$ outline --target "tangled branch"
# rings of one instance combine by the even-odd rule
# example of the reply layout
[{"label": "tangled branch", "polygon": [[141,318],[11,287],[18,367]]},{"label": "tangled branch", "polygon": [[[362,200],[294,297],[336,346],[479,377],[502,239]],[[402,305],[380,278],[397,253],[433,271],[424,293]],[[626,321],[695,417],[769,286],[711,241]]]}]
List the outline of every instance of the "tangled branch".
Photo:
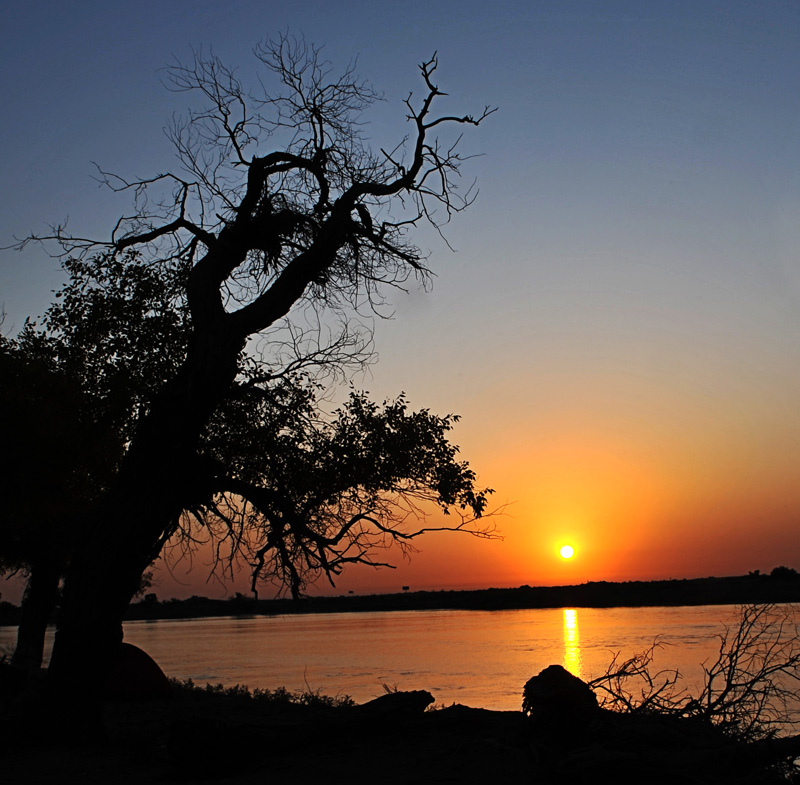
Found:
[{"label": "tangled branch", "polygon": [[794,609],[790,606],[766,605],[746,605],[740,608],[738,624],[720,634],[718,653],[714,661],[703,663],[704,679],[700,692],[694,696],[681,686],[681,674],[676,670],[651,671],[654,655],[661,644],[657,642],[647,650],[620,663],[616,655],[605,673],[588,684],[601,694],[603,706],[614,711],[631,712],[649,712],[703,720],[738,741],[749,742],[770,739],[781,733],[790,732],[800,724],[800,702],[797,695],[800,682],[800,630]]}]

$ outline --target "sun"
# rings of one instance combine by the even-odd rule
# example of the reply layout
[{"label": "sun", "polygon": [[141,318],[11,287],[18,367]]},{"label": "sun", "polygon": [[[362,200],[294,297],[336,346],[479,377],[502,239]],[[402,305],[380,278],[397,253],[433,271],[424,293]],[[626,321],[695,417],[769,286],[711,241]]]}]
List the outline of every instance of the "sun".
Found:
[{"label": "sun", "polygon": [[574,548],[570,545],[565,545],[561,547],[559,552],[561,557],[566,560],[571,559],[574,555]]}]

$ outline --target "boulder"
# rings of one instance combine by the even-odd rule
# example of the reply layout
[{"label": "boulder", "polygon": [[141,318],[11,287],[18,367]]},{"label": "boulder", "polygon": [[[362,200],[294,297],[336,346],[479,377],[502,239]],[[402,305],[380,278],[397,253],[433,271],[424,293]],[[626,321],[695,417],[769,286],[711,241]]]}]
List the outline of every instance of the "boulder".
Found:
[{"label": "boulder", "polygon": [[171,696],[172,689],[167,677],[157,663],[143,650],[131,644],[121,642],[117,657],[111,669],[106,687],[106,699],[120,701],[165,699]]},{"label": "boulder", "polygon": [[551,665],[529,680],[525,685],[523,692],[523,711],[538,723],[561,727],[577,723],[584,724],[597,715],[600,711],[595,694],[587,684],[559,665]]}]

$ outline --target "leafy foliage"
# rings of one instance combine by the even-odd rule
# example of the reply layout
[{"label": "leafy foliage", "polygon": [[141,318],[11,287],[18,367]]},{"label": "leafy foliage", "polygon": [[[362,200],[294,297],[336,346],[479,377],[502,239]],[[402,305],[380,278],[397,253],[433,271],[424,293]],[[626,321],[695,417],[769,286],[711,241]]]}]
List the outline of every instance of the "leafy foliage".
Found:
[{"label": "leafy foliage", "polygon": [[123,442],[131,438],[139,420],[160,388],[173,376],[185,357],[190,331],[190,322],[186,300],[186,268],[175,261],[161,264],[145,263],[137,253],[130,251],[120,255],[102,253],[87,257],[69,257],[62,262],[68,281],[56,294],[56,300],[45,313],[41,325],[28,321],[15,342],[20,353],[30,358],[43,358],[61,374],[72,380],[82,396],[83,417],[119,434]]},{"label": "leafy foliage", "polygon": [[426,410],[410,411],[405,396],[378,405],[361,392],[352,391],[347,401],[327,418],[320,413],[316,386],[285,379],[267,392],[253,390],[243,406],[221,410],[221,422],[212,423],[214,437],[206,443],[206,457],[226,468],[208,480],[216,492],[213,499],[195,510],[195,517],[214,530],[218,539],[232,539],[232,552],[243,555],[252,568],[252,589],[262,579],[289,587],[294,596],[323,573],[331,580],[349,563],[391,566],[376,560],[374,554],[396,543],[408,550],[410,540],[433,527],[425,527],[426,505],[436,505],[445,516],[455,511],[461,521],[439,528],[460,529],[479,536],[492,537],[493,527],[474,524],[485,511],[491,489],[476,489],[475,475],[466,462],[457,460],[458,449],[447,437],[458,416],[437,416]]},{"label": "leafy foliage", "polygon": [[0,453],[0,492],[4,501],[0,513],[0,563],[7,567],[24,568],[35,562],[63,563],[71,549],[77,526],[111,481],[121,449],[117,436],[98,425],[87,410],[80,385],[57,365],[46,352],[29,352],[26,346],[4,340],[0,345],[0,430],[3,435],[3,449]]},{"label": "leafy foliage", "polygon": [[0,460],[0,490],[6,500],[0,518],[3,533],[0,558],[21,567],[43,558],[63,568],[91,512],[110,486],[140,417],[144,414],[157,391],[173,373],[184,357],[189,325],[185,301],[185,276],[176,265],[145,265],[133,251],[122,255],[99,254],[89,258],[68,258],[62,263],[68,278],[39,324],[28,319],[16,339],[3,338],[0,344],[0,423],[5,445]]}]

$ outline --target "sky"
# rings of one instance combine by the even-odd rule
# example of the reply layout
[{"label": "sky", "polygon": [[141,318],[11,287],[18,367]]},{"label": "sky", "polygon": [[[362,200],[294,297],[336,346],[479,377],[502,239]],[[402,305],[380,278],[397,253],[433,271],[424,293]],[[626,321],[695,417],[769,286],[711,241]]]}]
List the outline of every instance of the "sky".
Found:
[{"label": "sky", "polygon": [[[462,415],[453,437],[503,513],[494,519],[504,539],[487,541],[460,535],[429,535],[409,563],[396,553],[397,571],[353,569],[339,579],[335,592],[537,585],[739,574],[781,566],[800,566],[800,3],[727,0],[496,2],[263,2],[35,2],[5,4],[0,12],[0,95],[5,116],[0,128],[0,246],[66,218],[75,234],[106,236],[128,203],[98,188],[92,164],[140,177],[174,167],[174,157],[162,128],[191,105],[187,96],[164,90],[162,67],[203,46],[250,75],[257,42],[287,31],[324,46],[325,55],[340,68],[351,62],[384,96],[368,132],[377,147],[398,141],[406,131],[402,101],[421,87],[416,65],[439,52],[438,85],[449,94],[443,107],[462,114],[497,105],[497,113],[464,136],[465,174],[480,186],[476,203],[446,228],[452,251],[430,230],[416,235],[436,275],[432,290],[391,294],[392,320],[375,320],[375,342],[381,360],[356,384],[380,399],[406,391],[412,406]],[[0,296],[7,335],[44,310],[63,278],[57,262],[31,246],[23,252],[0,250]],[[159,596],[222,595],[236,586],[205,582],[208,572],[199,556],[191,573],[160,571],[155,588]],[[566,542],[576,550],[568,562],[557,554]]]}]

